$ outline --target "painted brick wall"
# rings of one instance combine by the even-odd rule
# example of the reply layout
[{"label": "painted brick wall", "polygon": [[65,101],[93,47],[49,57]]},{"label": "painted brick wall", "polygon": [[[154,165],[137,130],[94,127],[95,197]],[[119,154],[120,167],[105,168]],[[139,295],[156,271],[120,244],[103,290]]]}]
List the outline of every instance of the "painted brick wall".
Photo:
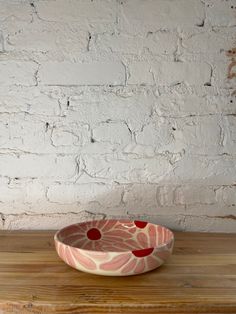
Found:
[{"label": "painted brick wall", "polygon": [[0,229],[34,228],[57,228],[80,220],[119,216],[137,217],[161,223],[177,230],[236,231],[236,91],[236,35],[236,0],[41,0],[29,1],[11,0],[0,0]]}]

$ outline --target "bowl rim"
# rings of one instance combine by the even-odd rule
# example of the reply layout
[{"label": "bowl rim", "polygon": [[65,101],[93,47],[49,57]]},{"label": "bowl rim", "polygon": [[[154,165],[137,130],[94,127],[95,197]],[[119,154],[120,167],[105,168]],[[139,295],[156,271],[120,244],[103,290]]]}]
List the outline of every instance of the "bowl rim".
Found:
[{"label": "bowl rim", "polygon": [[[109,253],[115,253],[113,254],[122,253],[130,253],[128,252],[150,249],[150,248],[157,249],[167,246],[172,242],[174,242],[175,239],[173,231],[168,228],[167,227],[160,224],[157,224],[150,222],[142,220],[136,220],[121,218],[123,219],[99,219],[84,221],[66,226],[58,230],[54,235],[54,241],[59,243],[67,247],[69,247],[77,249],[84,251],[90,252]],[[113,220],[124,222],[132,222],[139,221],[146,222],[155,226],[160,226],[164,228],[170,232],[171,234],[169,241],[166,242],[160,245],[153,247],[146,247],[141,249],[133,250],[115,251],[111,251],[93,250],[85,249],[70,245],[65,243],[58,238],[59,233],[63,231],[65,229],[76,225],[93,222],[102,221],[100,220],[105,221],[115,221]]]}]

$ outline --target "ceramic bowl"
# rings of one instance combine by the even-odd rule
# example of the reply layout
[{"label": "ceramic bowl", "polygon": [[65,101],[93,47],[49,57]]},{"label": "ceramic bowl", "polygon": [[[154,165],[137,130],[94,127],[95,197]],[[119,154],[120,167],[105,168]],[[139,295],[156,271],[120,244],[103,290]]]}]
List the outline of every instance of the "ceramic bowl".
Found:
[{"label": "ceramic bowl", "polygon": [[75,269],[94,274],[113,276],[124,276],[140,274],[154,269],[162,265],[171,254],[174,243],[174,235],[170,230],[162,226],[142,221],[118,220],[98,220],[75,224],[64,228],[57,232],[54,237],[56,249],[58,254],[63,261]]}]

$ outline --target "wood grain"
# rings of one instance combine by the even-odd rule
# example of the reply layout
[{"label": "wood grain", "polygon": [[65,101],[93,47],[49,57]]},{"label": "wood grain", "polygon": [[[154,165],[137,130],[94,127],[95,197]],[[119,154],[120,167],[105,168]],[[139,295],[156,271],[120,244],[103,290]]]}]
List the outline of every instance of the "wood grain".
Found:
[{"label": "wood grain", "polygon": [[129,277],[104,277],[83,273],[70,268],[59,259],[54,248],[53,237],[54,231],[29,231],[19,232],[0,231],[0,314],[17,313],[21,314],[30,313],[79,313],[83,314],[110,313],[201,313],[236,313],[236,234],[175,233],[176,238],[174,253],[167,263],[158,269],[146,274]]}]

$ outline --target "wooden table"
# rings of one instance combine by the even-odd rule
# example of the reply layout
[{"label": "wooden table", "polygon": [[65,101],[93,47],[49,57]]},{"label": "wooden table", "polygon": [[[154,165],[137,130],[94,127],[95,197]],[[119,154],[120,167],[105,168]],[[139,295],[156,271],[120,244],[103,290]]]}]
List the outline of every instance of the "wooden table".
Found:
[{"label": "wooden table", "polygon": [[85,314],[108,313],[189,313],[236,313],[236,235],[220,234],[188,233],[175,232],[176,240],[174,253],[167,263],[158,269],[146,274],[129,277],[104,277],[83,273],[70,268],[59,259],[54,249],[53,232],[47,231],[12,232],[0,231],[0,313],[18,313],[22,314],[29,313],[81,313]]}]

